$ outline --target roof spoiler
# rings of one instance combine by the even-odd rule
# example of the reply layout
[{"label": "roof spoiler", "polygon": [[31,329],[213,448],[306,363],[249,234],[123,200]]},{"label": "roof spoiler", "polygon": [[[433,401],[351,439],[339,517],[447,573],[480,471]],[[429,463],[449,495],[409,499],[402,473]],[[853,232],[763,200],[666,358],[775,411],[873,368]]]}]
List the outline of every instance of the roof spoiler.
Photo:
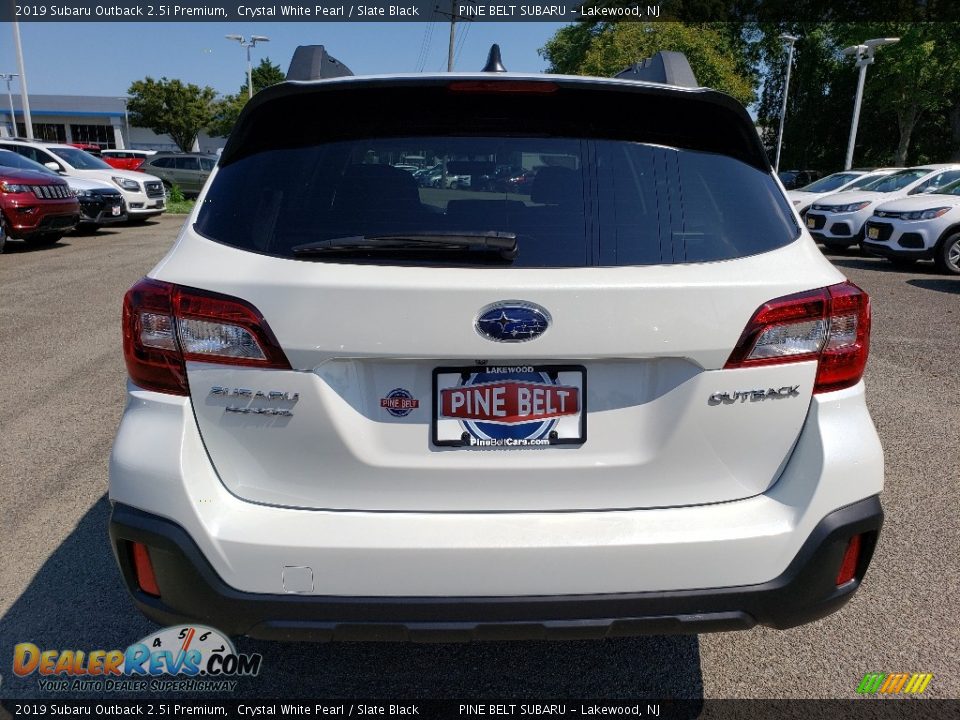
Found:
[{"label": "roof spoiler", "polygon": [[691,67],[684,53],[673,51],[659,51],[653,56],[631,66],[616,74],[615,78],[663,84],[674,86],[695,88],[699,86]]},{"label": "roof spoiler", "polygon": [[352,71],[342,63],[328,54],[323,45],[310,45],[306,46],[298,46],[295,51],[286,75],[286,81],[304,81],[326,79],[353,75]]}]

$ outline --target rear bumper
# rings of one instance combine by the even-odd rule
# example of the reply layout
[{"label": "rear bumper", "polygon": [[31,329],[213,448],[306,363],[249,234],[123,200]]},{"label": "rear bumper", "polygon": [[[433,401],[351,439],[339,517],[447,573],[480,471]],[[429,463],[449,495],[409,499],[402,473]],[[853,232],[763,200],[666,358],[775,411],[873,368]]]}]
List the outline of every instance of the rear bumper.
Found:
[{"label": "rear bumper", "polygon": [[[112,546],[125,583],[139,609],[154,622],[169,625],[185,622],[207,622],[228,634],[275,640],[382,640],[447,641],[511,639],[574,639],[615,637],[654,633],[691,633],[747,629],[757,624],[784,629],[821,618],[841,608],[858,588],[870,562],[884,515],[877,495],[827,514],[815,527],[782,575],[762,584],[681,591],[542,596],[444,597],[357,597],[251,593],[238,591],[222,581],[188,533],[175,523],[121,504],[114,504],[110,525]],[[148,596],[137,587],[129,545],[130,540],[147,544],[162,597]],[[834,582],[850,537],[862,533],[862,547],[854,579],[838,588]]]}]

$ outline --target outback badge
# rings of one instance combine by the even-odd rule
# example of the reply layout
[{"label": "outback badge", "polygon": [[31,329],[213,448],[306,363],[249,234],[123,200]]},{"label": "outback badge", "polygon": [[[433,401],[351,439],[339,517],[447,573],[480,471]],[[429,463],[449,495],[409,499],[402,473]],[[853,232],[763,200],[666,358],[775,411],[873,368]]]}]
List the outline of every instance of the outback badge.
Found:
[{"label": "outback badge", "polygon": [[542,335],[547,329],[551,320],[549,313],[543,308],[533,303],[522,301],[504,301],[489,305],[482,309],[475,322],[475,327],[480,335],[492,341],[501,342],[523,342],[532,340]]}]

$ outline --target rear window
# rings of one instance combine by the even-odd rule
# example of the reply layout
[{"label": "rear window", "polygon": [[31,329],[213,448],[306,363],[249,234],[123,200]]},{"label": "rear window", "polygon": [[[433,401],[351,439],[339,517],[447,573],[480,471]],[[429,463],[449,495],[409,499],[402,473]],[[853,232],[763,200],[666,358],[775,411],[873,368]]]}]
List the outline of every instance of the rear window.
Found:
[{"label": "rear window", "polygon": [[[721,154],[616,140],[525,137],[401,137],[340,141],[293,148],[273,149],[245,156],[220,169],[199,213],[195,227],[204,237],[248,250],[288,258],[296,246],[341,238],[493,232],[515,234],[519,251],[510,263],[516,267],[573,267],[700,262],[729,259],[763,252],[789,243],[799,235],[789,207],[770,175],[741,161]],[[312,261],[366,261],[387,264],[485,265],[490,259],[468,252],[369,251],[361,249],[308,258]],[[411,173],[401,162],[413,154],[427,157],[432,171]]]},{"label": "rear window", "polygon": [[[223,152],[216,175],[199,210],[195,230],[216,241],[275,256],[305,258],[293,249],[306,244],[336,246],[336,252],[311,252],[307,260],[472,266],[504,261],[515,267],[574,267],[699,262],[753,255],[787,244],[799,235],[790,206],[774,179],[750,116],[729,97],[705,90],[682,92],[632,83],[555,79],[550,81],[413,79],[390,81],[373,78],[345,83],[283,84],[267,89],[247,105]],[[515,252],[502,249],[515,238]]]}]

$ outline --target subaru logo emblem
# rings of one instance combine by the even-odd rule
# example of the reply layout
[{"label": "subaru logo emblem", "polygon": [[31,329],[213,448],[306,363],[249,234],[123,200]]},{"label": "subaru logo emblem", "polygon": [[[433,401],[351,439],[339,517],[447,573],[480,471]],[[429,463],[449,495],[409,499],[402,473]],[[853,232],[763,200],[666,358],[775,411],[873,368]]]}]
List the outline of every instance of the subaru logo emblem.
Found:
[{"label": "subaru logo emblem", "polygon": [[492,304],[482,309],[475,322],[475,327],[480,335],[490,340],[500,342],[523,342],[535,339],[546,331],[551,321],[549,314],[544,308],[532,303],[520,301],[505,301]]}]

